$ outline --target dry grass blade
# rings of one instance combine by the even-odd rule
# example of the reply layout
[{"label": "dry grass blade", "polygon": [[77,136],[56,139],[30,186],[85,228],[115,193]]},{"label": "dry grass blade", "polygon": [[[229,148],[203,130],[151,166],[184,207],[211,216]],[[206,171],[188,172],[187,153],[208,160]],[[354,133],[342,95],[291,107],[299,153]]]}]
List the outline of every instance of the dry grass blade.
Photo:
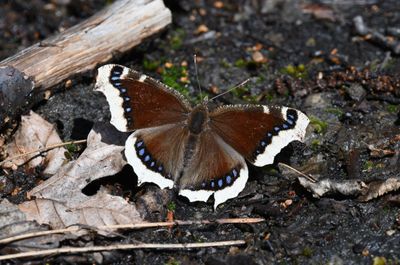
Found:
[{"label": "dry grass blade", "polygon": [[119,244],[107,246],[99,246],[76,248],[77,247],[66,248],[62,248],[46,250],[33,251],[25,252],[14,254],[4,255],[0,256],[0,260],[3,260],[28,257],[59,254],[66,253],[81,253],[88,252],[109,251],[116,250],[139,249],[186,249],[195,248],[218,247],[223,247],[237,245],[243,245],[247,243],[243,240],[234,240],[232,241],[221,241],[217,242],[197,243],[175,244],[149,244],[145,243],[139,244]]},{"label": "dry grass blade", "polygon": [[0,239],[0,244],[5,244],[16,241],[25,239],[53,234],[58,234],[65,233],[74,232],[85,229],[91,229],[95,231],[100,230],[132,229],[152,228],[161,227],[192,225],[222,224],[247,224],[260,223],[266,220],[262,218],[228,218],[226,219],[218,219],[214,221],[206,220],[190,220],[186,221],[182,220],[176,220],[172,222],[155,222],[149,223],[145,222],[141,223],[131,224],[111,225],[107,226],[91,227],[87,226],[83,227],[77,225],[73,226],[63,229],[57,229],[53,230],[36,232],[23,234],[2,239]]},{"label": "dry grass blade", "polygon": [[318,182],[309,174],[308,175],[288,165],[283,163],[279,163],[279,165],[283,166],[291,170],[304,177],[310,181],[314,183]]},{"label": "dry grass blade", "polygon": [[7,162],[12,161],[12,160],[27,156],[37,153],[38,154],[48,151],[52,149],[65,146],[71,144],[77,144],[86,143],[87,140],[78,140],[74,141],[71,141],[58,144],[56,144],[44,147],[33,151],[10,157],[0,162],[0,166]]}]

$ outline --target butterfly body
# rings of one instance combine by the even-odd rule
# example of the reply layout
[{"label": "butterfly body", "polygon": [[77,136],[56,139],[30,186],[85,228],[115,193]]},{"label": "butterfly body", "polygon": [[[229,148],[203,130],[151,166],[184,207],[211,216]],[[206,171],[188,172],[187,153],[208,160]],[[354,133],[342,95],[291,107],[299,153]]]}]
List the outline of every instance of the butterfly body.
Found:
[{"label": "butterfly body", "polygon": [[192,108],[185,98],[176,91],[149,77],[119,65],[107,65],[100,68],[95,89],[105,94],[110,107],[112,124],[121,131],[133,131],[126,141],[125,156],[137,175],[139,184],[148,182],[157,184],[161,188],[177,188],[180,194],[192,201],[205,201],[214,194],[214,206],[236,196],[243,190],[248,178],[247,161],[257,166],[262,166],[273,163],[275,157],[281,149],[294,140],[303,140],[309,120],[302,112],[291,108],[256,105],[231,105],[218,107],[210,111],[206,101]]}]

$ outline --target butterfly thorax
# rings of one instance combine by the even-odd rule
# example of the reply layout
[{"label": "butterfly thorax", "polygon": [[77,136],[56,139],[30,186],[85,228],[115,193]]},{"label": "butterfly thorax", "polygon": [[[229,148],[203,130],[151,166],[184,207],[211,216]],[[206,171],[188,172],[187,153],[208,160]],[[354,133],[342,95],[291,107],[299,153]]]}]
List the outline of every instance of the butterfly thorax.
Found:
[{"label": "butterfly thorax", "polygon": [[188,121],[188,125],[189,131],[193,134],[200,134],[203,130],[206,123],[208,119],[208,111],[207,106],[206,106],[202,104],[197,106],[193,109],[189,115]]}]

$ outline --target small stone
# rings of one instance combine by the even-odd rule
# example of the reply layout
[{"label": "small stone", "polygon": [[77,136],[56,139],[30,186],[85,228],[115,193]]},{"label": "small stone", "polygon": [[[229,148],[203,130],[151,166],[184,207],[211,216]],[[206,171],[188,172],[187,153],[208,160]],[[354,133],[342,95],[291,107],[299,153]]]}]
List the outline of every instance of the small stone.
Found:
[{"label": "small stone", "polygon": [[170,62],[167,62],[164,64],[166,68],[172,68],[173,66],[174,65]]},{"label": "small stone", "polygon": [[195,32],[197,34],[205,33],[209,31],[208,27],[206,25],[202,24],[199,26],[198,27]]},{"label": "small stone", "polygon": [[353,84],[349,87],[346,87],[346,91],[348,95],[349,95],[351,99],[357,101],[357,102],[361,102],[365,97],[367,94],[367,93],[363,87],[359,84]]},{"label": "small stone", "polygon": [[391,236],[396,233],[396,230],[390,229],[392,230],[387,230],[386,233],[386,235]]},{"label": "small stone", "polygon": [[267,61],[267,60],[263,55],[261,52],[257,51],[255,51],[252,55],[252,60],[257,63],[263,63]]},{"label": "small stone", "polygon": [[215,1],[214,3],[214,7],[219,9],[224,7],[224,3],[221,1]]}]

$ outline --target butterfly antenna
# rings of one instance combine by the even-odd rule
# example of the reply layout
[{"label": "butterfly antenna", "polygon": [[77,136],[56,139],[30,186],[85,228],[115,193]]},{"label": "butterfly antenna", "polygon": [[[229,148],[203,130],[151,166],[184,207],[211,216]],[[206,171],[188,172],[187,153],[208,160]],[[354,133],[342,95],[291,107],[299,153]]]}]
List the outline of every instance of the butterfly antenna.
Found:
[{"label": "butterfly antenna", "polygon": [[228,93],[229,93],[234,90],[241,87],[245,86],[250,80],[250,78],[247,79],[235,86],[226,91],[225,91],[222,93],[215,96],[208,100],[211,101]]},{"label": "butterfly antenna", "polygon": [[197,60],[197,57],[195,53],[193,56],[195,70],[195,74],[198,87],[200,94],[201,97],[202,93],[202,92],[198,76]]}]

